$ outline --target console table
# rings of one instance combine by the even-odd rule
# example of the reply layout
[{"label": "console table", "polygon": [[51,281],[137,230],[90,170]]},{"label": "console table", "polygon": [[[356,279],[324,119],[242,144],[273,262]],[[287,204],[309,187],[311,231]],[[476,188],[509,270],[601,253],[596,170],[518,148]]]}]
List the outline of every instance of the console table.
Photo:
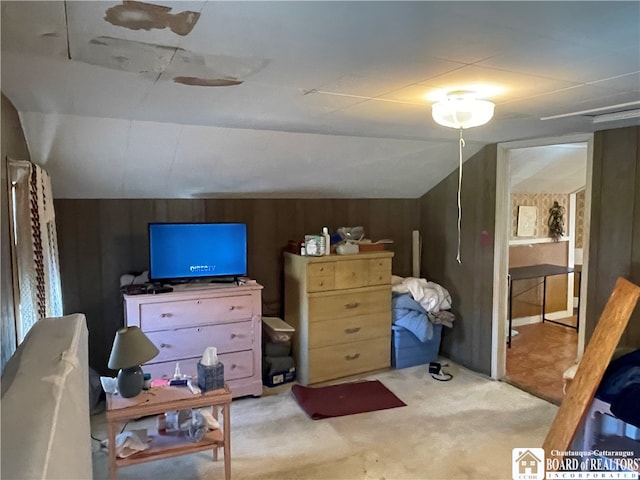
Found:
[{"label": "console table", "polygon": [[[581,270],[578,268],[548,264],[541,264],[528,266],[509,268],[509,316],[508,335],[507,346],[511,348],[512,313],[513,315],[513,281],[535,278],[543,278],[543,296],[541,309],[543,322],[545,321],[557,324],[574,329],[578,332],[579,326],[580,287],[581,279]],[[547,277],[557,275],[568,274],[571,273],[578,273],[578,312],[576,326],[570,325],[545,318],[546,302],[546,291]]]},{"label": "console table", "polygon": [[[147,390],[132,398],[124,398],[118,395],[107,394],[106,418],[108,425],[109,465],[110,480],[117,479],[117,468],[119,467],[212,449],[213,453],[213,461],[217,460],[218,448],[224,448],[224,458],[225,480],[230,480],[230,411],[232,396],[229,388],[226,384],[224,388],[194,395],[187,387],[164,387]],[[212,407],[214,418],[218,419],[218,411],[222,408],[222,430],[209,431],[200,442],[194,443],[179,432],[161,435],[153,431],[149,449],[136,453],[126,458],[117,458],[115,451],[115,438],[119,425],[129,420],[172,411],[205,407]]]}]

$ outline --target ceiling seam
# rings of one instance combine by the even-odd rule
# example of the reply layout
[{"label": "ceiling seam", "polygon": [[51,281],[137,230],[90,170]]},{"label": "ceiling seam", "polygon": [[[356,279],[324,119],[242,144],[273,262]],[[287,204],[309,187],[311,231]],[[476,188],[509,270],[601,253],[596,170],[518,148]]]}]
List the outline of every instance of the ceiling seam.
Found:
[{"label": "ceiling seam", "polygon": [[64,0],[63,7],[64,5],[64,12],[65,28],[66,36],[67,52],[67,56],[69,60],[72,60],[70,49],[70,41],[69,26],[68,17],[67,4],[67,0]]}]

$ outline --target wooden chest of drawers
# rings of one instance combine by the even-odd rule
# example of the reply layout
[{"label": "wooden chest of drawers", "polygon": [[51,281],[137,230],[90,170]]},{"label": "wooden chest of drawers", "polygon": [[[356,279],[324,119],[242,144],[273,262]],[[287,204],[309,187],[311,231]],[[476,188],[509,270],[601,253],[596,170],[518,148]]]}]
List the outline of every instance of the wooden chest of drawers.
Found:
[{"label": "wooden chest of drawers", "polygon": [[178,361],[181,372],[193,376],[197,376],[197,364],[207,346],[216,347],[220,361],[224,364],[224,380],[230,387],[234,397],[249,395],[259,396],[262,392],[261,361],[261,285],[243,286],[208,286],[178,290],[168,293],[153,295],[125,295],[125,324],[139,326],[161,352],[142,368],[154,378],[171,379]]},{"label": "wooden chest of drawers", "polygon": [[391,326],[391,271],[393,252],[382,251],[355,255],[312,257],[285,253],[285,321],[296,329],[293,347],[296,363],[298,381],[304,385],[321,382],[368,371],[390,367]]}]

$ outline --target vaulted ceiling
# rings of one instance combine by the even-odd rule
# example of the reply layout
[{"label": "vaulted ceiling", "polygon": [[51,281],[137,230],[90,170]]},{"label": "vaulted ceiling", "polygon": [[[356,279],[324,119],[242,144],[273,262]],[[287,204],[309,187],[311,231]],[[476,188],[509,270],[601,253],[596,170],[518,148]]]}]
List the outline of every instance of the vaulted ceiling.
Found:
[{"label": "vaulted ceiling", "polygon": [[[640,124],[630,111],[640,109],[640,2],[303,2],[196,2],[2,1],[2,90],[19,110],[33,161],[45,166],[52,176],[56,198],[322,197],[420,197],[458,166],[458,131],[437,125],[430,116],[434,92],[475,88],[496,104],[494,119],[486,125],[465,130],[465,160],[488,143],[565,135]],[[632,118],[612,121],[601,115],[619,111]]]}]

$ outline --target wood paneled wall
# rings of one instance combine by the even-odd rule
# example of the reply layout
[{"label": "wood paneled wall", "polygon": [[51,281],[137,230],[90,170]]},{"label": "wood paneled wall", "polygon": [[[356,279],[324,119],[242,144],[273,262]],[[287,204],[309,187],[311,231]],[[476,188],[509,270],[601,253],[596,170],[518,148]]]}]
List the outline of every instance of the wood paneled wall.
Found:
[{"label": "wood paneled wall", "polygon": [[453,329],[444,328],[441,352],[452,360],[479,372],[490,374],[491,368],[492,334],[492,312],[496,175],[497,146],[490,144],[464,163],[464,176],[462,190],[462,226],[461,265],[456,261],[457,241],[457,199],[458,171],[454,172],[420,199],[420,228],[423,238],[423,250],[421,266],[421,276],[440,284],[448,290],[452,297],[452,310],[457,317]]},{"label": "wood paneled wall", "polygon": [[[595,132],[594,140],[591,221],[589,245],[588,286],[588,301],[586,309],[586,340],[588,341],[592,333],[618,277],[623,277],[640,286],[640,127],[629,127],[618,129]],[[634,348],[640,348],[640,306],[637,306],[631,318],[621,341],[621,345]]]},{"label": "wood paneled wall", "polygon": [[17,160],[30,160],[30,158],[23,131],[17,111],[5,95],[1,94],[1,101],[1,161],[0,210],[1,238],[0,242],[1,294],[2,299],[1,306],[2,323],[0,333],[1,346],[0,353],[1,370],[3,370],[6,363],[15,350],[16,346],[16,330],[13,295],[11,251],[10,247],[12,242],[9,224],[10,220],[8,206],[7,173],[7,157]]},{"label": "wood paneled wall", "polygon": [[89,331],[91,367],[106,373],[106,365],[116,329],[123,325],[123,310],[118,281],[122,274],[133,271],[141,272],[148,269],[147,223],[156,221],[197,222],[201,221],[244,222],[248,224],[248,274],[263,285],[263,307],[265,315],[283,315],[283,266],[282,251],[289,239],[301,239],[305,234],[320,233],[322,226],[328,226],[332,232],[339,227],[362,225],[368,237],[373,239],[390,238],[394,240],[393,273],[408,277],[411,272],[411,234],[419,225],[419,199],[256,199],[84,200],[57,199],[55,203],[65,313],[82,312],[86,314]]}]

